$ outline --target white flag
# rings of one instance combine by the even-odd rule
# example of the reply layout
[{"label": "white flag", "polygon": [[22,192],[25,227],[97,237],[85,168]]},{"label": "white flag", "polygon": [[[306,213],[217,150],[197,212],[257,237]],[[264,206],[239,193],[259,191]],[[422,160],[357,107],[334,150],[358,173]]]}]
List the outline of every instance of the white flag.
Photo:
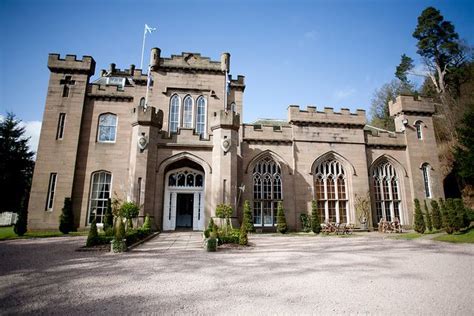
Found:
[{"label": "white flag", "polygon": [[147,32],[151,34],[152,32],[156,30],[156,28],[149,27],[146,23],[145,26],[145,35]]}]

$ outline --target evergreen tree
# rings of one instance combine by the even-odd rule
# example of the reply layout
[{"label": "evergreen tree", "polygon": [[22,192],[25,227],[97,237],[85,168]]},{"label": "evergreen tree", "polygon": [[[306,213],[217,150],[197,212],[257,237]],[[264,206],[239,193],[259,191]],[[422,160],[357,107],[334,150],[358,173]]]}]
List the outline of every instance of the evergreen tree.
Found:
[{"label": "evergreen tree", "polygon": [[425,199],[424,201],[424,205],[426,220],[426,226],[427,230],[431,232],[433,229],[431,214],[430,213]]},{"label": "evergreen tree", "polygon": [[67,234],[72,231],[75,231],[74,220],[74,216],[72,208],[72,203],[71,198],[67,197],[64,201],[64,205],[62,210],[62,214],[60,216],[60,222],[59,229],[63,234]]},{"label": "evergreen tree", "polygon": [[311,209],[311,229],[315,234],[319,234],[321,230],[321,222],[318,209],[317,206],[317,202],[314,200],[312,200]]},{"label": "evergreen tree", "polygon": [[424,233],[426,229],[424,219],[423,214],[421,210],[420,203],[418,199],[414,199],[415,208],[414,217],[414,230],[419,233]]},{"label": "evergreen tree", "polygon": [[432,213],[432,217],[433,227],[437,230],[438,230],[442,228],[442,217],[440,211],[439,206],[436,200],[432,200],[431,203]]},{"label": "evergreen tree", "polygon": [[97,244],[98,237],[98,233],[96,221],[96,219],[95,217],[91,223],[91,226],[89,232],[86,244],[87,247],[93,246]]},{"label": "evergreen tree", "polygon": [[22,221],[26,222],[26,212],[22,212],[22,207],[27,207],[27,200],[29,193],[34,164],[33,158],[35,154],[28,149],[28,138],[25,137],[25,128],[21,126],[21,121],[16,119],[14,114],[8,112],[6,117],[0,120],[0,199],[2,202],[0,205],[0,212],[19,212],[24,213],[19,217],[23,217]]},{"label": "evergreen tree", "polygon": [[209,220],[208,227],[206,228],[210,231],[213,231],[214,229],[215,224],[213,219],[212,216]]},{"label": "evergreen tree", "polygon": [[247,219],[244,215],[243,220],[240,228],[239,243],[239,244],[244,246],[248,244],[248,235],[247,230],[248,224]]},{"label": "evergreen tree", "polygon": [[105,232],[108,228],[113,227],[113,220],[112,203],[110,197],[107,202],[107,206],[106,211],[104,217],[104,230]]},{"label": "evergreen tree", "polygon": [[255,230],[255,228],[253,222],[253,218],[252,211],[250,205],[250,203],[247,199],[244,204],[244,220],[246,223],[246,228],[248,232],[254,232]]},{"label": "evergreen tree", "polygon": [[277,231],[283,234],[285,234],[287,231],[288,230],[286,220],[284,209],[282,203],[283,202],[278,202],[277,213]]},{"label": "evergreen tree", "polygon": [[455,199],[454,201],[456,213],[456,230],[458,231],[463,228],[467,227],[470,225],[470,221],[468,217],[467,211],[465,207],[462,199]]},{"label": "evergreen tree", "polygon": [[120,215],[118,218],[117,216],[115,231],[115,240],[120,241],[121,241],[126,238],[125,226],[123,222],[123,219]]}]

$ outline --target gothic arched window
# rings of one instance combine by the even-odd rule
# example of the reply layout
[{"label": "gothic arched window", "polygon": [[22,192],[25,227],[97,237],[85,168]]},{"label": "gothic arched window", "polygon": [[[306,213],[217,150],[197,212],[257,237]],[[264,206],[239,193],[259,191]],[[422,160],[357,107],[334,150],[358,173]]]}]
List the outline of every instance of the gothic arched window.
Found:
[{"label": "gothic arched window", "polygon": [[377,224],[383,217],[388,221],[393,221],[396,216],[400,221],[400,204],[401,200],[400,195],[398,178],[394,167],[387,161],[383,161],[374,168],[372,172],[372,177]]},{"label": "gothic arched window", "polygon": [[348,215],[348,203],[346,183],[346,177],[344,169],[340,162],[334,159],[330,159],[322,162],[316,168],[314,172],[314,181],[315,195],[321,219],[327,222],[347,223]]},{"label": "gothic arched window", "polygon": [[116,138],[117,120],[117,116],[114,114],[110,113],[107,113],[99,115],[98,134],[98,141],[101,142],[115,142]]},{"label": "gothic arched window", "polygon": [[103,223],[103,220],[107,207],[108,200],[110,196],[111,188],[111,181],[112,173],[105,171],[100,171],[92,174],[91,185],[89,208],[89,223],[91,223],[95,216],[97,223]]},{"label": "gothic arched window", "polygon": [[417,139],[422,140],[423,138],[422,128],[423,122],[421,121],[416,121],[415,124]]},{"label": "gothic arched window", "polygon": [[192,97],[188,95],[184,98],[183,105],[183,127],[186,128],[192,128],[193,122],[193,101]]},{"label": "gothic arched window", "polygon": [[145,105],[145,99],[143,96],[140,100],[139,105],[140,107],[144,107]]},{"label": "gothic arched window", "polygon": [[253,172],[253,184],[254,226],[272,226],[276,225],[276,217],[278,202],[282,201],[283,197],[282,192],[282,185],[281,170],[279,165],[274,160],[269,157],[265,157],[259,161],[254,167]]},{"label": "gothic arched window", "polygon": [[170,104],[169,125],[169,132],[177,132],[179,125],[180,104],[180,100],[178,95],[174,95],[171,97]]},{"label": "gothic arched window", "polygon": [[424,163],[422,166],[423,182],[424,183],[425,195],[426,198],[431,198],[432,196],[431,192],[430,175],[430,170],[431,168],[429,164],[428,163]]},{"label": "gothic arched window", "polygon": [[201,96],[197,99],[196,104],[197,104],[196,109],[197,114],[196,115],[196,133],[199,135],[204,135],[206,130],[206,102],[205,97]]}]

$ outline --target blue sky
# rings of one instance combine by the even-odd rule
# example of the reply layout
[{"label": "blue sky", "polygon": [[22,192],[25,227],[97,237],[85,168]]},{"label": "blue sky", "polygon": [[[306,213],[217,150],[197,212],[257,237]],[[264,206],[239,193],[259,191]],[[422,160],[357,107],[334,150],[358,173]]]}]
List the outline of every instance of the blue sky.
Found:
[{"label": "blue sky", "polygon": [[222,51],[231,52],[231,73],[245,75],[247,86],[244,97],[244,121],[249,122],[259,118],[285,118],[288,104],[331,106],[337,110],[343,107],[368,109],[374,90],[394,78],[394,70],[403,52],[416,59],[416,41],[411,35],[417,23],[417,18],[423,9],[431,5],[440,9],[446,20],[453,22],[458,33],[472,45],[474,40],[474,1],[351,1],[347,0],[325,1],[248,1],[163,1],[101,0],[63,1],[1,0],[0,5],[0,30],[2,39],[0,53],[0,115],[10,110],[26,122],[38,122],[42,119],[49,75],[46,65],[48,53],[91,55],[97,61],[96,75],[112,61],[120,68],[127,68],[132,63],[139,66],[144,22],[159,29],[147,38],[146,60],[150,47],[159,46],[164,56],[185,52],[198,52],[217,61]]}]

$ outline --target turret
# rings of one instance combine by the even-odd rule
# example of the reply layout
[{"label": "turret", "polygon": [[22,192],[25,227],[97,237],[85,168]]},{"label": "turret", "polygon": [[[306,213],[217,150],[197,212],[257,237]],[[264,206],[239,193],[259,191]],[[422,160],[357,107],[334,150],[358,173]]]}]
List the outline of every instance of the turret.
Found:
[{"label": "turret", "polygon": [[160,60],[161,50],[158,48],[156,47],[151,49],[150,58],[150,66],[152,70],[158,69],[160,64]]},{"label": "turret", "polygon": [[230,72],[230,53],[229,53],[226,52],[221,54],[221,70],[223,71]]}]

